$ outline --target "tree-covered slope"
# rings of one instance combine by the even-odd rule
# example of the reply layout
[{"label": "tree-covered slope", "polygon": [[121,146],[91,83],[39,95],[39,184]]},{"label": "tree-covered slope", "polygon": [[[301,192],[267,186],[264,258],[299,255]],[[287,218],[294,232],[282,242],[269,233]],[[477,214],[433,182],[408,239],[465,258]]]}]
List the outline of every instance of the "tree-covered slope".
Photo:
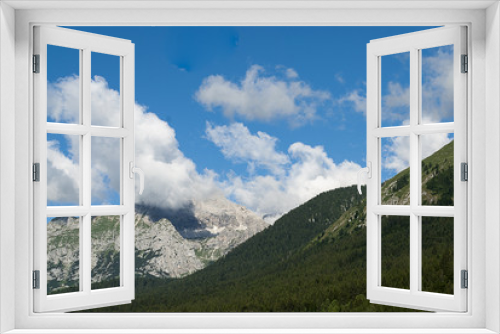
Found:
[{"label": "tree-covered slope", "polygon": [[[321,194],[286,214],[272,226],[251,238],[208,267],[184,278],[167,280],[137,278],[136,298],[131,304],[95,310],[99,312],[271,312],[404,311],[403,309],[370,304],[366,297],[366,203],[363,196],[358,195],[355,186],[326,192]],[[451,293],[453,286],[453,222],[446,218],[426,218],[423,224],[422,254],[423,288],[427,291]],[[383,284],[388,286],[409,288],[409,225],[406,217],[383,217],[382,252]],[[448,192],[452,162],[453,142],[423,161],[423,192],[429,195],[423,199],[439,205],[446,205],[453,198],[434,189],[444,189]],[[391,196],[397,202],[408,196],[409,185],[404,183],[407,169],[384,183],[382,193]]]}]

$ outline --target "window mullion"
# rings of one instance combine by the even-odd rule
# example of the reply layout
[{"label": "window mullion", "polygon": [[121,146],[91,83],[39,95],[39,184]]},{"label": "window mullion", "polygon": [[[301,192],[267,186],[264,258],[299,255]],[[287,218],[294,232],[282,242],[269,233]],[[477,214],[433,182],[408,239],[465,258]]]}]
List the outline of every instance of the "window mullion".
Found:
[{"label": "window mullion", "polygon": [[[91,289],[91,214],[90,210],[81,218],[81,251],[80,255],[81,265],[80,274],[84,292],[90,293]],[[91,123],[91,93],[90,89],[91,77],[91,50],[85,47],[83,54],[81,73],[82,101],[82,125],[90,129]],[[91,204],[91,134],[89,130],[82,138],[83,145],[81,152],[83,152],[81,161],[82,171],[82,181],[81,185],[82,193],[82,199],[84,207],[90,208]]]},{"label": "window mullion", "polygon": [[410,206],[411,210],[410,219],[410,290],[413,294],[418,291],[420,279],[420,246],[419,237],[419,217],[414,213],[414,209],[418,206],[420,190],[418,161],[420,156],[419,151],[419,143],[418,136],[415,132],[419,119],[419,92],[420,88],[419,77],[419,50],[414,48],[410,50],[410,126],[411,130],[410,135],[410,154],[409,158],[410,174]]}]

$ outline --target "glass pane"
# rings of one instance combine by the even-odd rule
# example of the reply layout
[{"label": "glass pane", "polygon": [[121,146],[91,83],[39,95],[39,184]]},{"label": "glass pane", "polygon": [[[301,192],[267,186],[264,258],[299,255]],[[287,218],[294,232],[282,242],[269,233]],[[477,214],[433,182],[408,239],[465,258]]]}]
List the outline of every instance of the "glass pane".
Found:
[{"label": "glass pane", "polygon": [[91,85],[91,125],[103,126],[120,127],[121,123],[120,102],[120,56],[109,55],[95,52],[92,52],[91,59],[91,74],[92,78]]},{"label": "glass pane", "polygon": [[420,135],[420,142],[422,153],[422,205],[454,206],[454,147],[453,134],[446,134]]},{"label": "glass pane", "polygon": [[92,217],[91,232],[92,246],[91,244],[92,290],[120,286],[120,229],[121,221],[120,216],[97,216]]},{"label": "glass pane", "polygon": [[80,178],[79,149],[80,136],[72,135],[47,134],[47,206],[74,205],[80,205],[80,186],[79,182]]},{"label": "glass pane", "polygon": [[121,152],[121,138],[92,137],[91,142],[91,161],[92,178],[91,205],[118,205],[121,203],[120,198],[120,182],[121,170],[120,166]]},{"label": "glass pane", "polygon": [[47,45],[47,121],[52,122],[78,124],[80,121],[80,82],[79,78],[80,62],[80,50],[51,45]]},{"label": "glass pane", "polygon": [[421,91],[422,105],[422,123],[454,122],[454,95],[453,56],[454,50],[453,45],[444,46],[426,49],[421,49],[422,65],[422,87]]},{"label": "glass pane", "polygon": [[381,138],[381,179],[382,183],[381,188],[381,204],[386,205],[410,205],[410,177],[409,158],[410,148],[409,137],[405,136],[397,137]]},{"label": "glass pane", "polygon": [[381,123],[382,127],[393,126],[408,125],[410,118],[410,95],[409,91],[410,81],[410,55],[408,51],[403,53],[381,56],[381,63]]},{"label": "glass pane", "polygon": [[80,219],[77,217],[59,217],[57,218],[47,218],[47,294],[56,294],[79,291],[79,264],[80,244],[79,240],[80,230]]},{"label": "glass pane", "polygon": [[450,294],[453,294],[454,288],[453,280],[454,276],[454,247],[454,219],[451,217],[422,217],[422,291]]},{"label": "glass pane", "polygon": [[407,216],[382,216],[381,221],[381,270],[382,286],[405,289],[410,289],[410,218]]}]

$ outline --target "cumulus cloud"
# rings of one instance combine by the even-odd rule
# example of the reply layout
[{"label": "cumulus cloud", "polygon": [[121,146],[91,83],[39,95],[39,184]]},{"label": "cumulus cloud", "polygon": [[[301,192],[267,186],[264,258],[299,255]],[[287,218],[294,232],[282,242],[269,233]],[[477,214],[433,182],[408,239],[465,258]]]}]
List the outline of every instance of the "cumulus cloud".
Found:
[{"label": "cumulus cloud", "polygon": [[204,79],[195,96],[196,100],[209,110],[220,108],[226,117],[232,119],[237,116],[247,120],[270,121],[276,119],[286,119],[294,126],[298,126],[315,118],[318,106],[331,97],[327,91],[315,90],[304,82],[296,80],[298,75],[293,69],[288,69],[286,77],[281,80],[274,76],[265,76],[263,67],[254,64],[248,70],[245,77],[238,83],[231,82],[220,75],[212,75]]},{"label": "cumulus cloud", "polygon": [[384,144],[382,148],[382,155],[383,159],[382,163],[384,168],[392,170],[397,173],[405,169],[409,166],[409,156],[410,150],[409,141],[409,137],[395,137],[393,138],[387,138],[382,141]]},{"label": "cumulus cloud", "polygon": [[298,74],[294,69],[290,68],[289,68],[287,69],[286,70],[286,76],[291,79],[293,79],[298,78]]},{"label": "cumulus cloud", "polygon": [[[146,107],[135,104],[136,165],[145,171],[145,189],[142,196],[136,196],[137,203],[157,206],[164,208],[177,208],[186,204],[189,200],[205,198],[219,192],[215,182],[216,174],[208,170],[198,173],[194,162],[185,156],[179,149],[174,130],[153,113],[148,113]],[[107,203],[112,192],[119,192],[119,163],[120,141],[114,138],[93,137],[92,142],[92,190],[93,201]],[[59,122],[78,123],[78,104],[71,100],[79,97],[72,93],[79,90],[79,77],[73,76],[60,79],[54,83],[49,83],[49,96],[48,111],[49,117]],[[78,163],[74,154],[64,154],[59,148],[56,142],[48,144],[48,168],[54,168],[54,175],[64,175],[70,181],[64,182],[50,181],[48,197],[52,201],[61,201],[61,198],[69,198],[66,194],[73,193],[78,181]],[[92,104],[92,118],[95,114],[97,125],[116,125],[120,100],[118,92],[108,87],[105,78],[96,76],[91,82]],[[65,136],[69,143],[69,153],[78,145],[78,139],[74,136]]]},{"label": "cumulus cloud", "polygon": [[154,205],[159,207],[180,208],[191,200],[201,200],[217,194],[222,194],[218,188],[215,181],[217,177],[216,173],[206,169],[199,173],[194,162],[183,154],[180,150],[175,136],[175,132],[166,122],[161,120],[153,113],[147,113],[145,107],[136,105],[135,113],[136,147],[136,165],[142,169],[146,176],[146,186],[143,195],[135,198],[138,203]]},{"label": "cumulus cloud", "polygon": [[387,91],[382,97],[382,115],[383,120],[387,120],[392,122],[396,121],[398,125],[409,122],[409,118],[410,114],[409,112],[410,94],[408,87],[403,87],[400,83],[396,82],[388,82]]},{"label": "cumulus cloud", "polygon": [[[449,47],[441,47],[434,50],[430,50],[422,57],[422,123],[435,123],[452,120],[453,116],[453,49]],[[383,96],[383,118],[393,120],[399,120],[401,124],[409,124],[409,87],[402,87],[400,83],[388,82],[388,93]],[[396,137],[388,141],[384,148],[387,159],[383,161],[384,167],[398,172],[408,167],[409,161],[409,137]],[[441,148],[452,140],[452,135],[448,134],[422,135],[421,143],[423,159]],[[401,110],[407,110],[403,114]]]},{"label": "cumulus cloud", "polygon": [[[135,104],[136,165],[145,171],[145,194],[136,197],[137,203],[166,208],[179,208],[194,199],[200,200],[216,195],[224,195],[260,214],[286,212],[324,191],[355,183],[359,165],[348,161],[337,164],[328,155],[323,146],[310,146],[300,142],[290,145],[285,153],[276,148],[278,139],[264,132],[253,133],[241,123],[218,126],[206,123],[206,138],[215,144],[229,161],[248,164],[250,172],[244,176],[231,173],[222,177],[211,170],[198,171],[194,162],[183,154],[179,147],[174,129],[144,106]],[[48,167],[53,176],[49,176],[49,202],[78,201],[79,178],[78,155],[79,139],[75,136],[64,136],[67,143],[63,145],[61,140],[48,140]],[[110,194],[119,192],[119,167],[116,159],[120,141],[113,138],[93,138],[92,143],[92,176],[93,200],[105,203],[109,200]],[[78,103],[71,102],[70,93],[78,90],[79,80],[76,76],[64,78],[48,85],[51,92],[48,107],[49,117],[60,122],[78,122]],[[93,95],[93,107],[101,124],[115,124],[116,109],[119,105],[119,93],[108,87],[105,78],[93,77],[90,90],[99,92]],[[252,173],[257,167],[264,173]]]},{"label": "cumulus cloud", "polygon": [[257,135],[252,135],[247,127],[240,123],[232,123],[231,125],[215,126],[207,122],[206,129],[207,138],[220,148],[221,151],[226,158],[235,162],[240,162],[247,163],[251,173],[257,167],[261,167],[269,170],[275,173],[279,173],[284,165],[290,162],[288,156],[280,152],[277,152],[275,148],[277,139],[263,132],[257,132]]},{"label": "cumulus cloud", "polygon": [[47,140],[47,198],[49,203],[55,203],[69,205],[79,205],[79,173],[78,154],[75,156],[71,154],[66,155],[60,151],[60,140]]},{"label": "cumulus cloud", "polygon": [[79,119],[79,96],[80,92],[79,77],[75,75],[59,78],[56,82],[52,82],[47,85],[47,97],[48,117],[57,122],[78,123]]},{"label": "cumulus cloud", "polygon": [[360,90],[356,89],[341,97],[336,100],[336,103],[340,105],[348,105],[356,112],[362,113],[362,114],[366,115],[366,97]]},{"label": "cumulus cloud", "polygon": [[[360,168],[358,164],[347,161],[337,164],[329,157],[322,146],[310,146],[300,142],[291,144],[286,153],[276,151],[274,146],[270,147],[265,155],[257,155],[251,150],[244,149],[238,153],[239,160],[257,164],[260,157],[266,163],[270,161],[269,157],[280,157],[273,159],[278,161],[275,168],[268,168],[269,173],[263,175],[259,174],[246,177],[232,173],[227,175],[227,179],[221,182],[221,186],[224,190],[227,196],[262,215],[271,213],[284,213],[324,191],[354,184],[356,180],[357,172]],[[267,134],[260,132],[252,135],[244,125],[238,123],[231,126],[244,134],[249,142],[260,142],[264,137],[267,142],[275,143],[276,139]],[[229,131],[228,127],[218,127],[222,131]],[[209,125],[209,129],[218,128]]]},{"label": "cumulus cloud", "polygon": [[336,73],[334,77],[339,83],[343,84],[345,83],[345,79],[343,77],[340,73]]},{"label": "cumulus cloud", "polygon": [[447,120],[451,120],[453,116],[453,79],[453,49],[451,46],[439,47],[434,54],[430,55],[424,54],[422,61],[422,110],[424,122],[428,123],[441,122]]},{"label": "cumulus cloud", "polygon": [[[400,136],[402,137],[387,138],[383,147],[382,146],[383,162],[383,167],[395,171],[397,173],[405,169],[409,166],[410,141],[408,136]],[[440,149],[452,140],[452,135],[445,133],[437,134],[421,135],[421,139],[422,159],[424,159]]]}]

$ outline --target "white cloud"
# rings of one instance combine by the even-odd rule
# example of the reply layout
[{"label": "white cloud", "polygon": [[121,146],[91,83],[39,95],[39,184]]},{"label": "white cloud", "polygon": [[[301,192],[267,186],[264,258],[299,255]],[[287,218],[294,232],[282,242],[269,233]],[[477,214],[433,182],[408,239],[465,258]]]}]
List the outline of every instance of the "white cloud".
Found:
[{"label": "white cloud", "polygon": [[387,93],[383,95],[383,106],[385,107],[383,110],[383,117],[389,118],[395,118],[393,117],[399,118],[407,115],[400,115],[392,113],[388,114],[384,113],[388,108],[390,110],[394,108],[403,107],[409,107],[410,99],[409,87],[403,87],[400,83],[396,82],[388,82]]},{"label": "white cloud", "polygon": [[184,155],[179,149],[174,130],[164,121],[160,120],[155,114],[146,112],[145,107],[136,105],[135,113],[136,149],[136,165],[142,169],[146,176],[144,195],[135,197],[137,202],[145,204],[152,204],[160,207],[175,208],[181,207],[191,200],[200,200],[221,192],[217,187],[215,180],[217,176],[213,171],[205,170],[201,173],[197,172],[195,163]]},{"label": "white cloud", "polygon": [[79,205],[79,172],[78,155],[74,156],[71,155],[67,156],[61,152],[59,140],[49,140],[47,143],[47,198],[49,202],[55,202],[64,204]]},{"label": "white cloud", "polygon": [[91,93],[91,113],[92,125],[107,126],[120,127],[120,106],[119,102],[120,96],[119,92],[110,88],[106,79],[100,76],[95,76],[91,83],[90,89]]},{"label": "white cloud", "polygon": [[263,132],[257,132],[257,135],[252,135],[246,126],[240,123],[233,123],[228,126],[214,126],[207,122],[206,131],[207,138],[219,147],[226,158],[236,162],[243,162],[248,163],[251,173],[255,167],[260,167],[265,168],[275,173],[279,172],[284,164],[290,163],[286,155],[275,150],[277,139]]},{"label": "white cloud", "polygon": [[[435,123],[444,121],[450,119],[453,115],[453,53],[451,48],[447,47],[440,47],[433,55],[424,55],[422,62],[422,75],[423,79],[422,86],[422,119],[423,123]],[[382,97],[384,103],[382,115],[384,119],[400,120],[402,124],[409,124],[409,89],[402,87],[399,83],[389,82],[388,87],[388,93]],[[384,167],[398,172],[408,167],[409,159],[409,137],[396,137],[389,142],[384,148],[386,156],[384,163]],[[441,148],[452,140],[451,136],[447,134],[437,134],[433,135],[425,135],[421,137],[422,153],[423,158],[427,157]],[[401,113],[402,110],[406,110],[405,114]]]},{"label": "white cloud", "polygon": [[[185,204],[190,200],[203,198],[219,192],[214,180],[217,176],[213,172],[206,170],[201,173],[197,172],[195,164],[179,150],[174,130],[165,122],[159,119],[155,114],[147,112],[144,106],[135,104],[136,165],[145,171],[145,188],[142,196],[136,196],[137,203],[169,208],[177,208]],[[107,203],[110,191],[119,191],[119,170],[116,152],[119,152],[119,141],[112,138],[94,138],[92,142],[92,186],[94,199]],[[48,107],[49,116],[60,122],[76,122],[78,115],[78,104],[71,100],[79,96],[72,93],[79,88],[78,77],[67,77],[49,85],[50,97]],[[57,169],[56,175],[65,175],[70,181],[61,182],[51,181],[48,194],[49,200],[57,201],[73,190],[78,179],[78,165],[75,155],[64,155],[58,148],[55,142],[48,146],[49,165]],[[99,124],[116,124],[116,111],[119,105],[119,93],[109,88],[105,79],[97,76],[91,82],[93,116],[97,115]],[[70,152],[79,144],[76,136],[65,136],[69,140]]]},{"label": "white cloud", "polygon": [[78,123],[79,119],[79,96],[80,92],[79,81],[79,77],[75,75],[71,76],[60,78],[55,82],[49,83],[47,86],[47,98],[48,116],[56,122]]},{"label": "white cloud", "polygon": [[[394,171],[399,172],[405,169],[409,166],[410,150],[410,145],[409,137],[405,136],[397,137],[386,139],[386,144],[382,147],[383,155],[383,167]],[[451,134],[443,133],[439,134],[422,135],[421,137],[422,159],[424,159],[437,151],[450,142],[452,139]]]},{"label": "white cloud", "polygon": [[[434,54],[430,55],[425,54],[422,58],[422,117],[424,123],[434,123],[441,122],[446,119],[450,119],[453,115],[453,52],[452,48],[444,46],[437,49]],[[398,120],[408,124],[409,113],[410,93],[408,87],[404,87],[398,82],[388,82],[387,92],[383,92],[383,97],[382,118],[389,120]]]},{"label": "white cloud", "polygon": [[295,71],[288,73],[292,75],[285,80],[280,80],[273,76],[263,76],[264,69],[260,66],[254,64],[248,70],[244,79],[237,83],[232,82],[219,75],[213,75],[205,78],[195,95],[196,100],[209,110],[216,108],[221,108],[225,116],[232,119],[236,116],[249,120],[270,121],[274,119],[287,119],[294,126],[300,126],[305,122],[314,119],[316,115],[317,107],[330,98],[330,94],[326,91],[314,90],[305,82],[294,80],[293,74]]},{"label": "white cloud", "polygon": [[353,110],[357,112],[362,113],[366,116],[366,97],[359,91],[361,90],[354,90],[342,97],[337,99],[336,102],[340,105],[348,104],[352,106]]},{"label": "white cloud", "polygon": [[422,62],[423,75],[422,100],[422,112],[426,122],[439,122],[445,119],[450,119],[453,115],[453,82],[454,78],[453,63],[453,49],[450,47],[440,47],[434,55],[430,56],[424,56]]},{"label": "white cloud", "polygon": [[421,143],[422,149],[422,159],[426,158],[434,153],[453,140],[452,134],[431,134],[429,135],[423,135]]},{"label": "white cloud", "polygon": [[336,73],[334,77],[339,83],[344,84],[345,82],[345,80],[341,74],[337,73]]},{"label": "white cloud", "polygon": [[409,137],[405,136],[400,137],[388,138],[384,140],[385,144],[382,148],[382,155],[383,159],[382,163],[384,168],[392,170],[399,172],[405,169],[409,166],[410,150],[409,141]]},{"label": "white cloud", "polygon": [[[268,175],[262,175],[251,173],[245,177],[233,174],[226,175],[222,181],[215,172],[209,170],[197,171],[195,163],[184,155],[180,150],[175,131],[155,114],[147,112],[146,107],[135,104],[136,165],[144,170],[146,178],[144,194],[136,197],[137,203],[157,206],[164,208],[177,208],[194,199],[200,200],[221,193],[260,214],[286,212],[324,191],[355,183],[359,165],[346,161],[339,164],[334,163],[321,146],[314,147],[298,142],[290,145],[287,152],[281,152],[276,149],[277,139],[263,132],[251,133],[244,125],[237,123],[226,126],[215,126],[207,123],[206,133],[208,138],[218,145],[225,156],[232,161],[243,162],[264,169]],[[49,168],[55,168],[59,175],[65,176],[51,181],[49,200],[55,201],[72,198],[78,194],[78,170],[77,153],[78,139],[66,137],[69,141],[68,148],[69,152],[64,154],[55,142],[48,142]],[[92,183],[94,194],[100,200],[106,203],[110,190],[117,191],[119,186],[116,162],[112,157],[118,150],[118,144],[108,142],[103,138],[97,138],[93,143],[97,151],[93,152],[93,174]],[[49,85],[55,95],[51,97],[48,107],[49,116],[60,121],[75,120],[75,106],[66,93],[73,91],[78,87],[78,77],[70,77]],[[100,89],[99,94],[94,95],[96,111],[103,122],[112,122],[116,115],[106,113],[119,104],[119,97],[117,92],[109,88],[103,78],[95,78],[91,83],[91,89]]]},{"label": "white cloud", "polygon": [[[268,156],[280,157],[279,161],[283,160],[286,155],[289,164],[277,163],[275,168],[268,168],[270,173],[266,175],[251,175],[247,178],[233,174],[228,174],[226,180],[220,183],[227,196],[260,214],[284,213],[308,200],[322,192],[343,186],[347,186],[356,183],[357,172],[361,167],[357,164],[347,161],[337,164],[329,157],[322,146],[313,147],[300,142],[297,142],[289,146],[287,154],[276,151],[274,147],[266,153],[264,161],[269,161]],[[246,128],[246,137],[250,136],[249,141],[259,141],[262,137],[275,142],[275,138],[263,133],[255,135],[250,134]],[[247,154],[252,157],[251,151],[243,150],[241,155]],[[251,159],[247,159],[247,163],[251,163]],[[245,127],[240,124],[238,128]]]},{"label": "white cloud", "polygon": [[294,69],[290,68],[289,68],[287,69],[286,70],[286,75],[289,79],[293,79],[298,78],[298,74]]}]

